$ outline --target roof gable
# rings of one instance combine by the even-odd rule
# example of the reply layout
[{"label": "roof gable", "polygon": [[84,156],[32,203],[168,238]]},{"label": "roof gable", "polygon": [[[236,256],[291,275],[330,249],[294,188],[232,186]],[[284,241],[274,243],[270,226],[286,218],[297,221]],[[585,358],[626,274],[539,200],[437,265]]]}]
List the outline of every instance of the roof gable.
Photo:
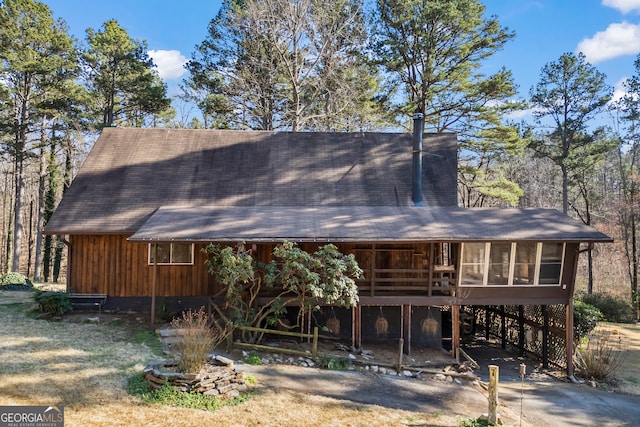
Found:
[{"label": "roof gable", "polygon": [[[244,206],[411,206],[412,135],[403,133],[309,133],[212,130],[105,128],[45,229],[50,234],[99,233],[133,233],[161,206],[189,205]],[[425,206],[457,206],[457,147],[455,134],[424,134],[423,198]]]}]

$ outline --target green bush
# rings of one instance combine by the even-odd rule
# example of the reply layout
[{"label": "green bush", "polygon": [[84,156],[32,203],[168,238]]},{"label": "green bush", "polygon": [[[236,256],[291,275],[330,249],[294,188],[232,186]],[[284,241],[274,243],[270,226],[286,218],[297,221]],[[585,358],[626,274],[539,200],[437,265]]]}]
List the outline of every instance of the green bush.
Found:
[{"label": "green bush", "polygon": [[252,351],[245,359],[245,363],[252,365],[259,365],[262,363],[260,355],[254,351]]},{"label": "green bush", "polygon": [[29,289],[33,288],[32,282],[25,276],[19,273],[15,272],[10,272],[0,275],[0,287],[4,290],[9,289],[13,289],[20,290],[25,288]]},{"label": "green bush", "polygon": [[634,310],[631,303],[619,297],[604,293],[595,293],[590,295],[586,294],[581,296],[580,299],[583,303],[589,304],[599,309],[603,316],[603,320],[616,323],[632,323],[636,321]]},{"label": "green bush", "polygon": [[38,290],[36,289],[33,297],[35,302],[39,305],[40,311],[56,316],[60,316],[72,310],[72,304],[68,294],[66,292],[44,291]]},{"label": "green bush", "polygon": [[348,359],[337,357],[326,355],[328,356],[322,356],[319,363],[321,368],[332,370],[344,371],[349,369],[351,365],[351,361]]},{"label": "green bush", "polygon": [[599,309],[591,305],[579,300],[574,302],[574,327],[575,341],[579,342],[595,329],[598,321],[602,320],[603,316]]}]

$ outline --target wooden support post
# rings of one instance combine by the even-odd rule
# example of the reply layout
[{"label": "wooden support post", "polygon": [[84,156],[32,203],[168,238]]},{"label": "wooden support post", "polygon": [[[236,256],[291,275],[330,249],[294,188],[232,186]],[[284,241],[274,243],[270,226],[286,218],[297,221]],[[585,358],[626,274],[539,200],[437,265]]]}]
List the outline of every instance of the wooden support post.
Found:
[{"label": "wooden support post", "polygon": [[407,305],[402,306],[403,315],[402,313],[403,327],[403,332],[402,336],[404,340],[404,346],[403,350],[405,354],[410,355],[411,343],[411,304]]},{"label": "wooden support post", "polygon": [[507,337],[506,326],[506,317],[505,306],[501,304],[500,308],[501,322],[501,347],[506,350],[506,341]]},{"label": "wooden support post", "polygon": [[361,348],[362,341],[361,340],[361,305],[359,304],[352,308],[352,346],[357,348]]},{"label": "wooden support post", "polygon": [[472,335],[475,336],[476,332],[477,324],[476,317],[477,313],[477,309],[476,306],[473,306],[472,309]]},{"label": "wooden support post", "polygon": [[573,304],[573,299],[569,297],[569,302],[565,306],[565,318],[566,336],[566,357],[567,373],[568,377],[573,377],[574,373],[573,357],[574,349],[574,327]]},{"label": "wooden support post", "polygon": [[375,267],[376,257],[376,245],[374,244],[373,243],[371,251],[371,255],[370,272],[369,270],[370,278],[370,296],[375,296],[375,290],[376,280],[375,271],[376,265]]},{"label": "wooden support post", "polygon": [[[67,265],[65,274],[66,280],[66,293],[73,293],[73,285],[71,281],[72,261],[72,255],[73,251],[72,248],[71,243],[62,236],[61,235],[62,241],[67,247]],[[70,238],[72,236],[66,236]]]},{"label": "wooden support post", "polygon": [[524,316],[524,306],[519,304],[518,309],[518,345],[520,356],[525,356],[525,339]]},{"label": "wooden support post", "polygon": [[402,368],[403,362],[403,353],[404,341],[401,337],[399,340],[398,360],[397,367],[398,372],[400,372]]},{"label": "wooden support post", "polygon": [[452,305],[451,309],[452,313],[452,350],[453,354],[457,361],[459,361],[460,336],[460,305]]},{"label": "wooden support post", "polygon": [[490,308],[489,306],[485,306],[485,339],[488,341],[490,338],[490,325],[491,321],[490,316],[491,316],[490,312]]},{"label": "wooden support post", "polygon": [[158,249],[158,244],[154,242],[154,258],[153,271],[152,286],[151,303],[151,307],[150,322],[152,326],[155,325],[156,298],[157,280],[157,271]]},{"label": "wooden support post", "polygon": [[542,310],[543,320],[543,326],[542,330],[543,334],[542,350],[543,368],[546,369],[549,367],[549,322],[548,307],[545,305],[541,306]]},{"label": "wooden support post", "polygon": [[435,244],[430,242],[429,247],[429,260],[428,269],[429,267],[428,276],[428,294],[427,292],[428,297],[432,297],[433,281],[434,277],[433,272],[433,267],[435,264],[435,247],[434,249]]},{"label": "wooden support post", "polygon": [[498,421],[498,415],[497,411],[498,405],[498,394],[499,372],[499,366],[495,365],[489,365],[489,378],[488,401],[488,425],[497,425]]}]

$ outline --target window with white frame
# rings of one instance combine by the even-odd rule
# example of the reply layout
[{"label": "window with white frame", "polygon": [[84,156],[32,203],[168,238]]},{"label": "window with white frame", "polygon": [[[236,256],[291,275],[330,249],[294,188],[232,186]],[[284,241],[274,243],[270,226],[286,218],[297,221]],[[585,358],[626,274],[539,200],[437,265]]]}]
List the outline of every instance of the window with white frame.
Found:
[{"label": "window with white frame", "polygon": [[543,243],[541,251],[540,261],[539,278],[538,283],[542,285],[547,284],[552,285],[559,284],[562,268],[562,264],[564,252],[564,245],[560,243]]},{"label": "window with white frame", "polygon": [[493,243],[489,245],[489,266],[486,283],[490,285],[505,286],[509,284],[510,277],[512,244],[508,242],[504,243]]},{"label": "window with white frame", "polygon": [[535,242],[520,242],[516,244],[513,281],[513,285],[534,285],[535,283],[536,260],[537,256],[537,250],[538,244]]},{"label": "window with white frame", "polygon": [[486,246],[488,246],[484,243],[465,243],[463,247],[461,269],[460,267],[462,280],[461,284],[472,286],[482,286],[484,280],[486,259],[485,261]]},{"label": "window with white frame", "polygon": [[460,286],[521,286],[560,285],[562,274],[565,244],[552,242],[471,242],[462,244],[462,252],[460,270]]},{"label": "window with white frame", "polygon": [[[155,264],[155,255],[157,251],[157,264],[167,264],[192,265],[194,257],[193,254],[195,245],[187,243],[158,243],[149,245],[148,264]],[[157,250],[155,247],[157,244]]]}]

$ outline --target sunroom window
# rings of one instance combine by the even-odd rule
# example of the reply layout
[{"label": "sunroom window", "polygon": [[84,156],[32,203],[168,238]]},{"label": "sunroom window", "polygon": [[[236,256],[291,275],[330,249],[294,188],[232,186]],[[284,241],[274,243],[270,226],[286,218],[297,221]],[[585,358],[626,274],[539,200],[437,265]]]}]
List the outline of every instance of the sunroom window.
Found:
[{"label": "sunroom window", "polygon": [[[177,264],[188,265],[193,264],[193,244],[183,243],[157,243],[157,264]],[[156,253],[155,244],[149,244],[148,264],[155,264],[155,259],[154,254]]]},{"label": "sunroom window", "polygon": [[460,270],[460,286],[518,286],[559,285],[561,281],[565,243],[519,242],[471,242],[462,244],[462,254]]},{"label": "sunroom window", "polygon": [[562,263],[564,252],[564,245],[561,243],[543,243],[542,248],[540,266],[540,271],[539,284],[544,285],[550,285],[559,284],[562,268]]},{"label": "sunroom window", "polygon": [[472,286],[482,286],[485,274],[486,256],[486,243],[466,243],[463,250],[461,270],[462,284]]},{"label": "sunroom window", "polygon": [[512,243],[492,243],[490,245],[489,268],[487,280],[487,284],[494,285],[508,285],[510,276]]},{"label": "sunroom window", "polygon": [[535,278],[537,251],[537,242],[520,242],[516,244],[515,253],[514,273],[513,278],[513,285],[535,285]]}]

